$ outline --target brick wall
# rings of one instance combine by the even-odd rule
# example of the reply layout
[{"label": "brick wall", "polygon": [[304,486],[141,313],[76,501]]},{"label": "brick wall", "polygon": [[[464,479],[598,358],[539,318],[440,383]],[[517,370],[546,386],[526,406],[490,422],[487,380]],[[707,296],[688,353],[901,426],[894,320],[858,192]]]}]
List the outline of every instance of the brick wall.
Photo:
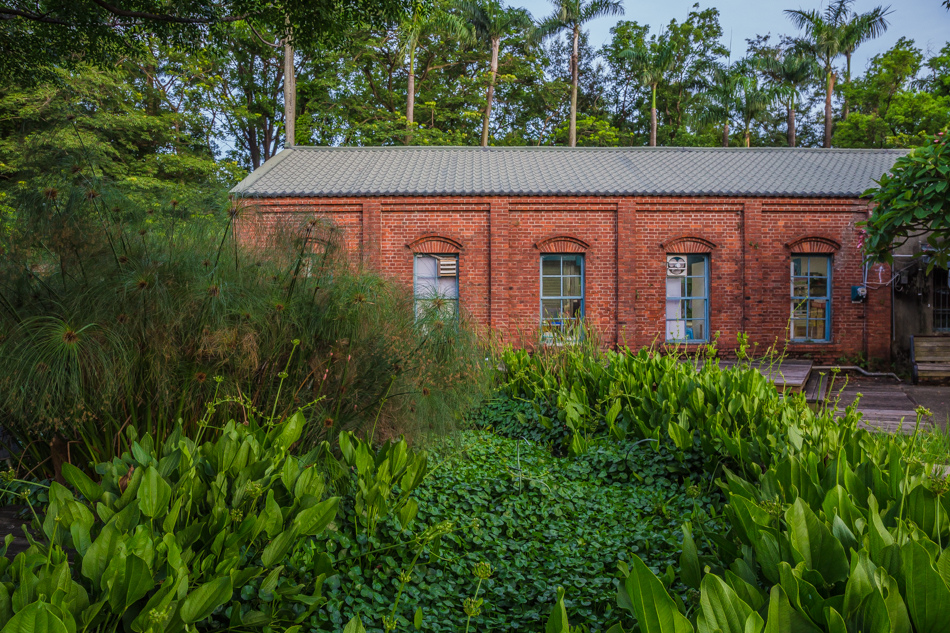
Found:
[{"label": "brick wall", "polygon": [[[378,270],[411,288],[413,248],[428,239],[442,238],[458,245],[461,305],[474,321],[515,342],[535,337],[540,311],[539,256],[551,238],[566,238],[585,254],[585,315],[610,344],[623,343],[636,347],[662,340],[665,332],[665,256],[692,240],[710,256],[710,331],[720,333],[720,349],[734,350],[737,333],[745,331],[760,349],[775,344],[794,356],[807,356],[823,362],[860,354],[883,359],[889,358],[891,327],[890,288],[876,285],[890,279],[889,267],[875,264],[868,270],[868,301],[851,303],[851,287],[863,284],[864,271],[855,223],[867,217],[867,205],[851,199],[539,197],[377,197],[373,198],[283,199],[243,200],[234,231],[238,239],[248,246],[267,247],[270,237],[280,230],[295,230],[317,216],[338,227],[340,239],[353,261]],[[829,343],[787,343],[790,312],[790,260],[796,243],[808,238],[820,239],[832,257],[832,335]]]}]

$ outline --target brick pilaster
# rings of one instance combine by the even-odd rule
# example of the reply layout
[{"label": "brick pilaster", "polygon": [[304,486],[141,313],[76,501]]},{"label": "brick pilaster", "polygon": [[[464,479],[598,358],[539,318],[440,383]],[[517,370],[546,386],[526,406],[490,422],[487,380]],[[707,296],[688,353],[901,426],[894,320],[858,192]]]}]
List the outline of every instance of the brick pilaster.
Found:
[{"label": "brick pilaster", "polygon": [[637,284],[636,255],[638,246],[636,204],[633,198],[622,198],[617,205],[617,239],[616,243],[617,253],[617,271],[616,286],[617,306],[616,311],[617,327],[616,344],[621,345],[626,343],[634,347],[636,334],[636,292]]},{"label": "brick pilaster", "polygon": [[382,272],[382,226],[381,205],[378,199],[366,199],[362,205],[362,256],[363,264],[373,270]]},{"label": "brick pilaster", "polygon": [[508,269],[510,265],[509,249],[510,235],[509,207],[507,198],[496,198],[491,200],[489,223],[490,239],[490,251],[489,255],[490,269],[489,292],[490,314],[490,325],[498,333],[503,336],[508,331],[509,317],[509,289]]},{"label": "brick pilaster", "polygon": [[[762,211],[761,201],[756,199],[744,201],[742,213],[741,224],[742,229],[741,262],[743,269],[741,296],[741,314],[740,331],[756,333],[763,322],[763,300],[763,285],[764,281],[761,274],[762,267],[766,265],[773,266],[770,262],[763,261],[764,258],[771,258],[763,248]],[[725,344],[731,345],[734,341],[729,341]],[[758,341],[763,344],[769,341]]]}]

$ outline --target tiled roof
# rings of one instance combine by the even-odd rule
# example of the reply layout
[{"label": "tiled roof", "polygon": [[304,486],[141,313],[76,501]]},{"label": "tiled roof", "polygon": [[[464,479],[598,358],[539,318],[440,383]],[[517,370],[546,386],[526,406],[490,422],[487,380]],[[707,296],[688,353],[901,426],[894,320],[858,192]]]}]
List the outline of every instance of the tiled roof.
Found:
[{"label": "tiled roof", "polygon": [[253,197],[316,197],[449,195],[458,196],[497,195],[639,195],[810,197],[858,197],[875,183],[905,150],[879,150],[762,148],[685,148],[439,147],[297,147],[281,151],[231,190],[234,195]]}]

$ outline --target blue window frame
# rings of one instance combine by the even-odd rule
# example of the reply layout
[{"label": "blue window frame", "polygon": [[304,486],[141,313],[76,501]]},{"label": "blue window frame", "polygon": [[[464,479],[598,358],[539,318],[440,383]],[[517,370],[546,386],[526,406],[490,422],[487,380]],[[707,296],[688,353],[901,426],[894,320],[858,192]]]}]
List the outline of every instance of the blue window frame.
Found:
[{"label": "blue window frame", "polygon": [[417,320],[458,318],[459,306],[458,254],[417,254],[414,259],[414,294],[415,312]]},{"label": "blue window frame", "polygon": [[578,323],[584,316],[584,256],[577,254],[543,254],[541,258],[541,302],[540,309],[541,315],[542,337],[547,343],[559,340],[571,340],[576,338]]},{"label": "blue window frame", "polygon": [[709,338],[709,256],[704,254],[668,254],[667,259],[666,296],[666,341],[691,343],[696,342],[707,342]]},{"label": "blue window frame", "polygon": [[802,255],[792,257],[791,264],[791,340],[798,342],[826,342],[831,340],[831,280],[832,260],[830,256]]}]

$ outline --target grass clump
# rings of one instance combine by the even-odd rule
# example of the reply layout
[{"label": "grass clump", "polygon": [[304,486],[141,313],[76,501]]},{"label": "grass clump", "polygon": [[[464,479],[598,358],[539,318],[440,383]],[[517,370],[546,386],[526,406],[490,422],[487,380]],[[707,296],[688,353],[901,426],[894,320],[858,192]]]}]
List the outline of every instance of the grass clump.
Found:
[{"label": "grass clump", "polygon": [[62,192],[40,204],[32,198],[21,200],[16,217],[0,235],[0,333],[0,424],[10,431],[23,452],[22,463],[50,473],[67,461],[82,465],[107,460],[129,449],[126,427],[163,442],[179,419],[187,427],[203,416],[203,403],[212,399],[239,400],[278,418],[302,407],[307,420],[301,441],[308,447],[347,429],[387,438],[403,432],[417,437],[451,428],[468,402],[478,397],[482,373],[478,343],[464,321],[440,319],[438,315],[416,315],[406,290],[364,269],[343,251],[340,232],[330,219],[313,216],[272,236],[265,249],[244,248],[233,235],[241,216],[235,208],[211,218],[193,219],[178,205],[155,212],[142,209],[113,192],[91,195]]}]

